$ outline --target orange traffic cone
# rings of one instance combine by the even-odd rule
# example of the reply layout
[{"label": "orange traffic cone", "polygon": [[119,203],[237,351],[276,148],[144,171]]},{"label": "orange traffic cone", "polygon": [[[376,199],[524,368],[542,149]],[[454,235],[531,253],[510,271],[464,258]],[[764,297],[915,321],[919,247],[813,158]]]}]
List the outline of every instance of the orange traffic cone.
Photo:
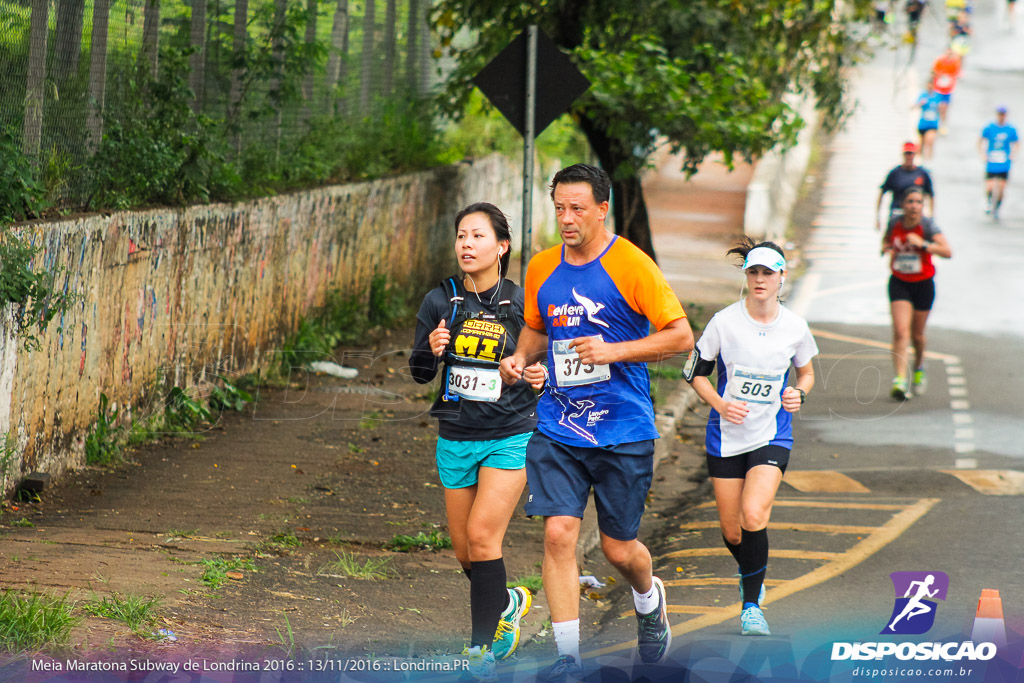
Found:
[{"label": "orange traffic cone", "polygon": [[998,646],[1005,646],[1006,642],[1005,624],[1000,596],[998,590],[992,589],[983,589],[979,600],[971,638],[974,643],[991,642]]}]

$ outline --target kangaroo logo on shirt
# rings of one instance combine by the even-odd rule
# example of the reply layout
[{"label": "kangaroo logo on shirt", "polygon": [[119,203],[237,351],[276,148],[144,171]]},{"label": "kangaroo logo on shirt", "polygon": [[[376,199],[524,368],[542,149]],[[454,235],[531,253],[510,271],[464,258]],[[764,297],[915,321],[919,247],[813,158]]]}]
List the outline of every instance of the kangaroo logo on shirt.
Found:
[{"label": "kangaroo logo on shirt", "polygon": [[574,297],[583,307],[589,321],[598,325],[608,328],[608,324],[594,317],[606,306],[602,303],[596,302],[576,292],[574,287],[572,293]]}]

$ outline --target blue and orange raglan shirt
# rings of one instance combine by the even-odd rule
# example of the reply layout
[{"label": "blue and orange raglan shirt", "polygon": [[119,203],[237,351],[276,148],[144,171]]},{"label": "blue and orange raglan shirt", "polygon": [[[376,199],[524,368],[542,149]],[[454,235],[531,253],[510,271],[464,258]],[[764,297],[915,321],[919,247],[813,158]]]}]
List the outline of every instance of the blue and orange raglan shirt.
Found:
[{"label": "blue and orange raglan shirt", "polygon": [[616,237],[596,260],[579,267],[565,262],[563,245],[542,251],[531,260],[525,281],[525,324],[548,335],[547,366],[551,377],[538,405],[538,429],[558,442],[583,447],[603,447],[658,438],[650,395],[650,384],[646,362],[625,362],[596,367],[581,364],[577,355],[566,347],[574,338],[600,335],[608,343],[637,340],[649,336],[651,324],[658,330],[687,315],[655,262],[628,240]]}]

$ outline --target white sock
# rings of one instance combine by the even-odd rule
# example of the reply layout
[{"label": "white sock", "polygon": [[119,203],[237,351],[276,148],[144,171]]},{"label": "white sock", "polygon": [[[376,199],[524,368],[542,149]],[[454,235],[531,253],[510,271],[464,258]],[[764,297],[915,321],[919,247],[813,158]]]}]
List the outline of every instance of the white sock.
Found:
[{"label": "white sock", "polygon": [[580,646],[580,622],[578,618],[574,620],[554,623],[552,625],[558,656],[569,655],[574,657],[576,662],[580,663],[581,659],[579,650]]},{"label": "white sock", "polygon": [[659,607],[659,597],[653,581],[651,587],[647,593],[642,594],[633,589],[634,602],[637,613],[644,615],[653,613]]}]

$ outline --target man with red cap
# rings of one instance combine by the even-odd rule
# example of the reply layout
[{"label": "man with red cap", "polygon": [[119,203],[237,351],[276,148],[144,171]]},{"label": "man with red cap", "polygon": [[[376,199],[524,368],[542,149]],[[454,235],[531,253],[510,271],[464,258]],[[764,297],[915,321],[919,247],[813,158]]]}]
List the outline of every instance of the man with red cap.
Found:
[{"label": "man with red cap", "polygon": [[881,185],[876,207],[876,230],[881,230],[882,221],[879,215],[885,193],[892,193],[890,208],[886,225],[895,217],[901,214],[900,208],[902,197],[906,190],[912,187],[920,188],[926,196],[928,201],[928,215],[934,215],[934,194],[932,182],[929,174],[924,168],[916,165],[915,160],[918,148],[914,142],[906,142],[903,146],[903,163],[890,171]]}]

